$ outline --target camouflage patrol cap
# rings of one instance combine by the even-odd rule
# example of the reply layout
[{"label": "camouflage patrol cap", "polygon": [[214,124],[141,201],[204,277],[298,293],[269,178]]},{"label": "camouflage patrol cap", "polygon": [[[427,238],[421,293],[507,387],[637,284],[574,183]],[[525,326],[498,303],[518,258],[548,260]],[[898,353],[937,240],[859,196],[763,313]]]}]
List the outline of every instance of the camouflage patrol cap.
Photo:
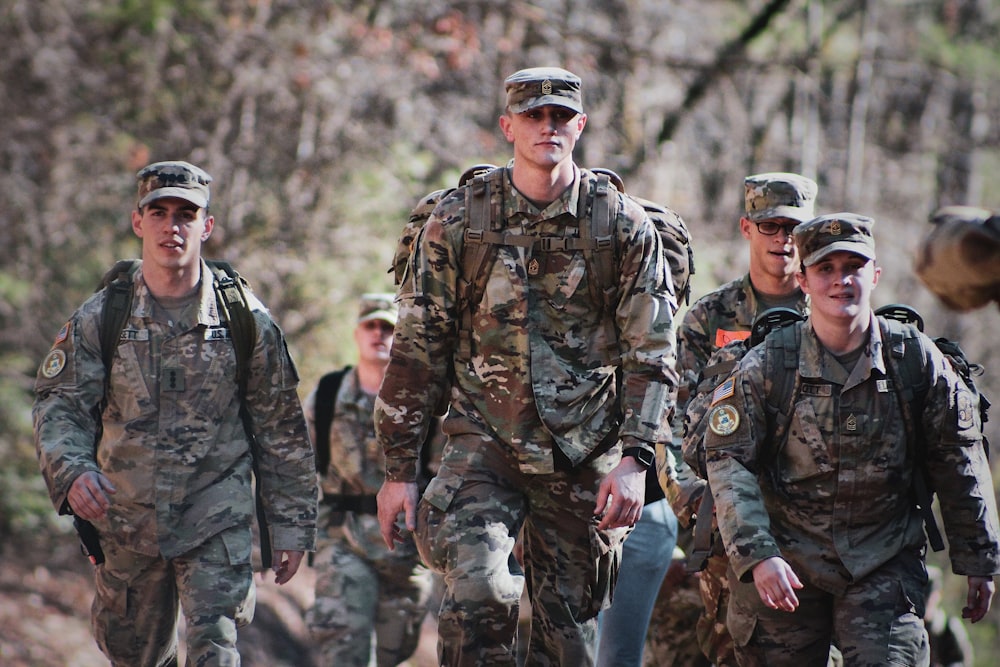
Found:
[{"label": "camouflage patrol cap", "polygon": [[360,299],[358,319],[358,324],[372,320],[383,320],[395,326],[398,318],[398,308],[395,303],[394,296],[392,293],[367,293],[362,295]]},{"label": "camouflage patrol cap", "polygon": [[768,172],[749,176],[744,179],[746,217],[753,222],[783,218],[806,222],[814,218],[814,203],[818,188],[816,182],[799,174],[782,172]]},{"label": "camouflage patrol cap", "polygon": [[847,251],[864,257],[871,260],[875,258],[875,244],[872,234],[873,218],[847,212],[820,216],[796,226],[793,231],[793,238],[804,266],[811,266],[830,254],[839,251]]},{"label": "camouflage patrol cap", "polygon": [[555,67],[538,67],[520,70],[509,76],[505,81],[505,88],[507,95],[507,105],[512,113],[519,114],[534,108],[547,105],[555,105],[565,107],[581,114],[583,110],[580,77],[564,69]]},{"label": "camouflage patrol cap", "polygon": [[208,184],[213,180],[204,170],[187,162],[181,161],[164,161],[148,165],[139,171],[136,176],[138,181],[138,209],[157,199],[167,197],[175,197],[183,199],[201,208],[208,208],[210,196]]}]

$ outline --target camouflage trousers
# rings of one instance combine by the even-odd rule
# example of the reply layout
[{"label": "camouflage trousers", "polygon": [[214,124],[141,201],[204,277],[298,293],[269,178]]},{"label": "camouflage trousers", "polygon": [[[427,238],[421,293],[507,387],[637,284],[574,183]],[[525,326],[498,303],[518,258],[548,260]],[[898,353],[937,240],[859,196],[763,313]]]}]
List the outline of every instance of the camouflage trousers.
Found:
[{"label": "camouflage trousers", "polygon": [[375,664],[379,667],[394,667],[412,656],[419,642],[421,624],[426,614],[431,585],[430,572],[420,564],[415,555],[409,558],[388,557],[377,560],[370,560],[357,555],[343,538],[321,541],[313,562],[316,570],[315,602],[307,614],[307,621],[323,666],[366,667],[371,663],[373,636],[375,641]]},{"label": "camouflage trousers", "polygon": [[[731,595],[728,619],[741,667],[775,666],[801,667],[805,665],[842,664],[860,667],[883,667],[888,664],[926,667],[929,663],[928,641],[922,618],[924,613],[926,576],[922,556],[904,552],[859,581],[849,585],[842,595],[834,595],[807,584],[796,592],[800,605],[793,614],[772,609],[762,603],[753,583],[739,583],[733,574],[730,579]],[[832,649],[831,644],[839,648],[839,652]]]},{"label": "camouflage trousers", "polygon": [[704,655],[717,667],[735,667],[737,663],[732,637],[727,626],[727,610],[729,602],[729,583],[728,579],[729,563],[727,556],[714,553],[707,558],[705,567],[699,574],[699,589],[703,606],[702,614],[697,623],[697,641]]},{"label": "camouflage trousers", "polygon": [[680,574],[677,578],[670,576],[676,567],[683,573],[684,563],[679,560],[673,563],[660,589],[649,625],[646,641],[643,663],[645,667],[710,667],[710,663],[700,649],[696,634],[696,626],[704,608],[699,591],[699,575]]},{"label": "camouflage trousers", "polygon": [[[439,471],[426,490],[419,505],[416,543],[426,564],[444,575],[445,590],[438,620],[440,666],[515,666],[519,603],[526,579],[531,611],[530,637],[526,652],[527,665],[589,667],[595,663],[598,612],[608,604],[620,562],[622,541],[629,530],[599,531],[593,514],[599,482],[619,462],[619,452],[608,453],[576,468],[539,475],[521,473],[513,453],[489,437],[473,434],[450,435]],[[523,570],[512,552],[520,532],[523,546]]]},{"label": "camouflage trousers", "polygon": [[183,611],[186,624],[187,664],[203,667],[240,665],[240,657],[236,647],[237,628],[250,622],[254,614],[255,596],[251,563],[251,535],[248,527],[240,526],[225,530],[189,552],[169,560],[124,550],[111,540],[102,540],[106,562],[95,570],[96,593],[92,608],[92,630],[99,647],[113,665],[133,667],[162,667],[177,665],[177,643],[178,607]]}]

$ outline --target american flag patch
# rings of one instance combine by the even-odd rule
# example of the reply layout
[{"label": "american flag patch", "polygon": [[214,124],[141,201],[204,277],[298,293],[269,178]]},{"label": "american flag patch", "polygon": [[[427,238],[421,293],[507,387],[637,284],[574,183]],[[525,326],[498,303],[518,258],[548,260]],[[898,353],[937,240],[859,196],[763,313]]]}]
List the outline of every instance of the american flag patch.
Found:
[{"label": "american flag patch", "polygon": [[735,378],[731,376],[723,382],[714,390],[712,400],[712,405],[733,395],[735,388]]}]

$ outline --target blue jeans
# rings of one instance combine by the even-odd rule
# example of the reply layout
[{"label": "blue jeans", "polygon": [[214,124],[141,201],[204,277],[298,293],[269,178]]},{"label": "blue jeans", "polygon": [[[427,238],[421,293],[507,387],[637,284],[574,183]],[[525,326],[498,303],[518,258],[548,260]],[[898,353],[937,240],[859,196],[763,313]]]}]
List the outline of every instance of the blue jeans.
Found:
[{"label": "blue jeans", "polygon": [[599,613],[597,667],[641,667],[647,627],[664,577],[670,565],[678,533],[677,519],[665,498],[645,505],[640,520],[624,542],[621,566],[611,606]]}]

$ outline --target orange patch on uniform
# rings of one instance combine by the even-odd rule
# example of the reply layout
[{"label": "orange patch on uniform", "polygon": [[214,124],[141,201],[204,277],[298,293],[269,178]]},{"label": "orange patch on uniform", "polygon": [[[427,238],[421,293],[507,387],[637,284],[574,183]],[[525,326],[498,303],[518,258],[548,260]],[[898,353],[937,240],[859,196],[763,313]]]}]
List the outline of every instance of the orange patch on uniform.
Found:
[{"label": "orange patch on uniform", "polygon": [[744,340],[750,337],[751,333],[750,331],[729,331],[722,329],[718,329],[716,333],[715,343],[715,347],[720,348],[731,342]]}]

